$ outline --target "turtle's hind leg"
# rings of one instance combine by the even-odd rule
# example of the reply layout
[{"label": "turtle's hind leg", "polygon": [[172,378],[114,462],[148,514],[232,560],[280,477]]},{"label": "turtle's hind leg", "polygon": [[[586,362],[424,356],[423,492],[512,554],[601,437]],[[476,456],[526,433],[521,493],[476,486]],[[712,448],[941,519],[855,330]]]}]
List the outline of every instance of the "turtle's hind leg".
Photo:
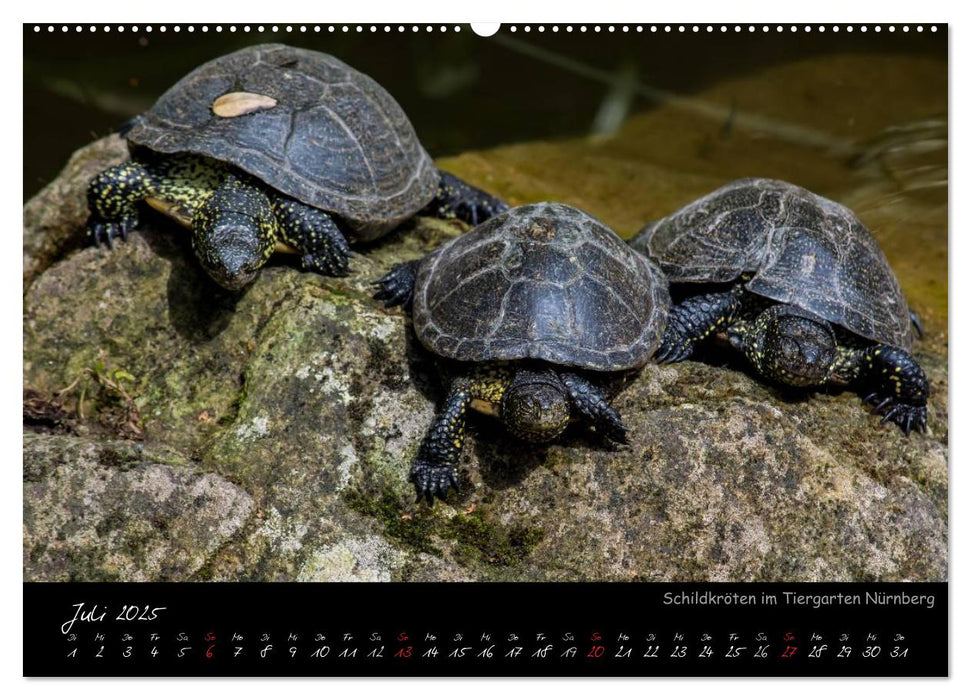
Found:
[{"label": "turtle's hind leg", "polygon": [[420,259],[416,259],[403,263],[395,264],[387,274],[371,284],[377,289],[372,298],[383,302],[386,307],[402,306],[407,309],[411,307]]},{"label": "turtle's hind leg", "polygon": [[279,235],[283,243],[291,246],[299,251],[303,268],[326,276],[341,277],[346,276],[349,271],[350,248],[345,237],[333,219],[325,212],[283,196],[278,195],[273,198],[273,208],[277,219]]},{"label": "turtle's hind leg", "polygon": [[509,209],[508,205],[502,200],[466,183],[451,173],[440,171],[440,182],[436,197],[426,207],[424,212],[445,218],[457,218],[473,226]]},{"label": "turtle's hind leg", "polygon": [[657,361],[664,363],[671,363],[683,361],[693,352],[695,344],[713,334],[727,328],[735,319],[740,309],[742,288],[737,286],[728,291],[712,293],[690,297],[671,309],[661,342],[655,354]]},{"label": "turtle's hind leg", "polygon": [[157,188],[153,177],[146,167],[137,161],[129,161],[104,170],[94,177],[88,187],[87,196],[90,215],[86,224],[87,234],[96,246],[104,242],[111,247],[115,238],[127,239],[127,233],[138,225],[137,202],[153,194]]}]

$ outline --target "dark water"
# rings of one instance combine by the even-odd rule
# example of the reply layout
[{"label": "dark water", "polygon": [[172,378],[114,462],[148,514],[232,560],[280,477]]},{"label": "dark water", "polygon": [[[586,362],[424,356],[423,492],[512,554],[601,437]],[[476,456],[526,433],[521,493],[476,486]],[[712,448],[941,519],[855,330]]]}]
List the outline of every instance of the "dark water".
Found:
[{"label": "dark water", "polygon": [[[208,59],[254,43],[283,42],[329,52],[376,79],[391,92],[409,114],[426,148],[437,157],[504,144],[567,137],[614,129],[630,115],[650,110],[657,104],[649,92],[624,90],[634,83],[674,95],[689,96],[734,77],[752,74],[777,64],[835,54],[891,54],[928,57],[947,64],[946,32],[874,32],[784,32],[730,32],[664,33],[608,31],[552,30],[510,33],[505,26],[496,37],[480,38],[468,28],[412,32],[385,31],[356,33],[356,25],[349,32],[307,31],[254,31],[196,31],[132,32],[129,24],[124,33],[82,30],[34,32],[34,25],[24,25],[24,199],[28,198],[57,173],[72,151],[141,112],[182,75]],[[767,92],[766,104],[777,98]]]}]

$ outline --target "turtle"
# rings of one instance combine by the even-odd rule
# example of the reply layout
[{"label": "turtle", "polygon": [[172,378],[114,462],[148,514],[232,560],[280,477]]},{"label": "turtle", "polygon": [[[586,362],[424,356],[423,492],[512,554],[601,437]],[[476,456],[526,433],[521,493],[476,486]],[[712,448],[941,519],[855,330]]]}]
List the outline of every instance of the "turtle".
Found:
[{"label": "turtle", "polygon": [[630,241],[633,247],[657,263],[669,279],[676,300],[655,358],[662,363],[683,361],[704,339],[717,335],[741,352],[759,375],[779,385],[804,389],[828,386],[856,388],[885,422],[892,421],[908,435],[912,429],[926,430],[929,387],[925,373],[911,353],[913,335],[923,336],[919,318],[911,311],[893,271],[874,237],[851,209],[791,183],[773,179],[750,178],[733,181],[663,219],[648,224]]},{"label": "turtle", "polygon": [[376,284],[375,298],[411,310],[414,331],[421,344],[435,356],[448,389],[442,407],[420,446],[409,473],[419,500],[445,497],[450,487],[458,490],[457,469],[465,435],[466,414],[470,409],[498,418],[510,433],[526,442],[545,443],[557,438],[572,420],[582,421],[610,443],[627,443],[627,433],[619,413],[608,403],[624,380],[648,362],[660,340],[670,302],[667,284],[657,266],[631,248],[603,223],[581,210],[560,203],[543,202],[515,207],[490,219],[417,260],[397,264]]},{"label": "turtle", "polygon": [[90,215],[85,229],[95,246],[122,238],[139,223],[137,203],[142,201],[191,229],[193,251],[209,275],[223,287],[237,291],[250,284],[274,251],[300,254],[303,269],[339,277],[348,274],[349,238],[370,242],[418,213],[457,218],[473,225],[509,208],[503,201],[467,184],[454,175],[437,170],[400,105],[373,79],[325,53],[278,44],[255,45],[217,58],[194,69],[161,96],[151,109],[125,124],[120,131],[128,142],[132,159],[96,174],[87,191]]}]

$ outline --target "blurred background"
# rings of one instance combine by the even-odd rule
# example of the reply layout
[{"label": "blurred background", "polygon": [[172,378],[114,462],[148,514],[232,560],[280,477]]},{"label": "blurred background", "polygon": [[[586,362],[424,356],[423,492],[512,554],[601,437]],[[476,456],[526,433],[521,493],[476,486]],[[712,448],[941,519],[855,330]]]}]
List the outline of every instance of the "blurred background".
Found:
[{"label": "blurred background", "polygon": [[[376,34],[351,27],[349,32],[294,28],[245,33],[241,24],[235,32],[180,28],[181,32],[125,28],[125,32],[74,31],[24,25],[24,196],[26,200],[57,174],[73,151],[150,107],[156,98],[188,71],[211,58],[257,42],[283,42],[329,52],[376,79],[402,104],[430,153],[436,158],[505,144],[616,132],[630,116],[682,98],[687,112],[707,116],[717,137],[725,138],[734,126],[745,127],[749,112],[766,119],[756,128],[838,151],[856,134],[838,134],[815,113],[824,106],[828,84],[835,90],[846,77],[825,58],[832,56],[898,56],[940,63],[941,82],[924,88],[946,92],[947,31],[891,31],[887,24],[878,32],[791,31],[733,31],[670,32],[601,27],[572,28],[504,27],[492,38],[479,38],[466,26],[446,31],[392,27],[388,34],[380,24]],[[716,85],[792,62],[804,64],[817,79],[800,101],[792,101],[792,93],[729,94],[695,104],[690,99]],[[860,75],[874,94],[860,96],[860,111],[879,109],[888,101],[911,106],[913,114],[930,114],[934,109],[923,92],[906,93],[907,75],[885,81]]]}]

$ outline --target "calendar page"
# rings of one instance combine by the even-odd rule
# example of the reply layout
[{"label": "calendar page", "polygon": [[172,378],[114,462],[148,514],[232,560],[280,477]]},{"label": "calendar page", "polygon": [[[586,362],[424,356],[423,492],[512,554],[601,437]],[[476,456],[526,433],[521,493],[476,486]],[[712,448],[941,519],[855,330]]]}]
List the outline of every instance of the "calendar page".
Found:
[{"label": "calendar page", "polygon": [[23,555],[25,676],[947,676],[948,601],[948,24],[248,24],[24,24],[23,343]]}]

